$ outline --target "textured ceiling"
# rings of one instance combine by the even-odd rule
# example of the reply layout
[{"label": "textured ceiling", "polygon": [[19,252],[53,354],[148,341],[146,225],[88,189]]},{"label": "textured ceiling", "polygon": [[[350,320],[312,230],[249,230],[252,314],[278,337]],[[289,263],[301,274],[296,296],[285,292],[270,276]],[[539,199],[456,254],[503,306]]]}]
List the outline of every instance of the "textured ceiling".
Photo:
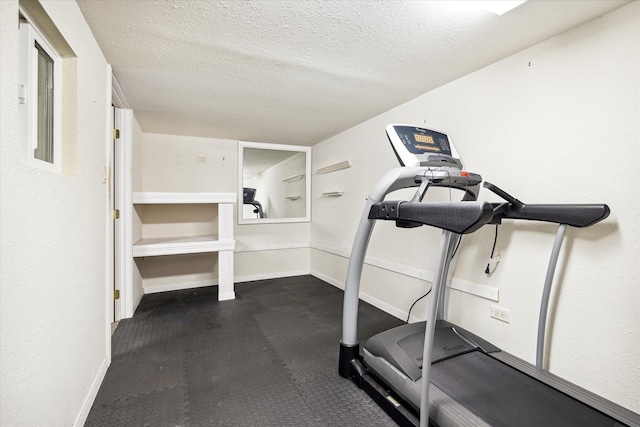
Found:
[{"label": "textured ceiling", "polygon": [[290,1],[100,0],[77,0],[79,5],[144,132],[312,145],[444,84],[623,5],[629,1],[604,0],[531,0],[501,17],[485,11],[462,8],[463,1],[376,1],[294,0]]}]

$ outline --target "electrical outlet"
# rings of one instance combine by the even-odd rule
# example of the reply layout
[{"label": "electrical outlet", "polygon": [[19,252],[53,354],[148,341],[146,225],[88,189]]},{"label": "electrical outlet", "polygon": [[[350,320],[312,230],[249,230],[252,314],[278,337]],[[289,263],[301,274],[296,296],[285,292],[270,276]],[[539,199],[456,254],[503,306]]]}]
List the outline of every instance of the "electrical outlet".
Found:
[{"label": "electrical outlet", "polygon": [[510,311],[507,309],[493,305],[491,305],[490,310],[490,317],[500,320],[507,323],[510,323]]}]

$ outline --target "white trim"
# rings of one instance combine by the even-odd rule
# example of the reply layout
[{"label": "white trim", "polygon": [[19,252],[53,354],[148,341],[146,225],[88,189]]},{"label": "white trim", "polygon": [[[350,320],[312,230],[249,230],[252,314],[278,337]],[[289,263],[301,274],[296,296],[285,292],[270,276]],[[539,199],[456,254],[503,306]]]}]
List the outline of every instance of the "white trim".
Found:
[{"label": "white trim", "polygon": [[131,108],[115,76],[111,72],[112,102],[113,106],[122,109],[131,109]]},{"label": "white trim", "polygon": [[289,243],[287,244],[275,244],[271,245],[249,246],[242,246],[236,247],[235,253],[256,252],[265,251],[282,250],[299,249],[310,248],[310,243]]},{"label": "white trim", "polygon": [[244,141],[238,141],[238,161],[237,180],[238,186],[237,201],[238,205],[237,214],[237,221],[238,225],[274,223],[290,223],[311,222],[311,179],[305,179],[305,193],[304,197],[305,205],[305,216],[301,217],[283,218],[244,218],[243,214],[244,198],[244,184],[243,168],[244,162],[244,148],[254,148],[268,150],[278,150],[305,153],[305,172],[302,176],[310,177],[311,173],[312,155],[312,150],[310,146],[265,143]]},{"label": "white trim", "polygon": [[485,285],[466,281],[461,279],[454,279],[447,285],[456,290],[467,293],[487,299],[498,302],[499,300],[499,289]]},{"label": "white trim", "polygon": [[312,249],[316,249],[325,252],[345,258],[350,258],[350,253],[348,250],[317,243],[311,243],[310,246]]},{"label": "white trim", "polygon": [[[72,426],[83,426],[87,419],[96,397],[110,365],[110,358],[108,355],[103,361],[98,372],[82,405],[82,407]],[[111,337],[110,331],[108,335],[110,341]]]},{"label": "white trim", "polygon": [[[21,150],[19,151],[21,161],[39,169],[60,174],[62,169],[62,125],[63,75],[62,58],[41,33],[35,20],[31,19],[28,13],[20,7],[20,11],[29,22],[19,22],[19,65],[18,84],[22,85],[25,103],[18,103],[18,109],[21,129],[20,134]],[[33,152],[37,147],[38,106],[37,99],[38,75],[38,53],[33,42],[37,42],[40,46],[53,61],[53,163],[37,159]]]},{"label": "white trim", "polygon": [[256,274],[257,275],[249,275],[237,277],[235,279],[236,283],[250,282],[255,281],[265,280],[279,278],[292,277],[312,274],[310,270],[298,270],[296,271],[276,272]]},{"label": "white trim", "polygon": [[[399,309],[366,293],[360,291],[359,297],[360,299],[389,314],[401,320],[405,320],[407,316],[407,312]],[[344,283],[315,270],[311,270],[310,274],[315,277],[328,283],[344,291]]]},{"label": "white trim", "polygon": [[[369,256],[365,256],[365,264],[383,269],[410,277],[431,282],[433,281],[433,273],[429,271],[406,265]],[[350,252],[344,249],[342,249],[320,244],[312,244],[311,248],[335,255],[345,258],[350,258]]]},{"label": "white trim", "polygon": [[119,129],[120,133],[118,140],[113,142],[115,146],[114,171],[115,181],[114,188],[115,194],[114,207],[120,211],[120,219],[116,221],[115,229],[116,237],[116,274],[115,289],[120,290],[120,300],[116,301],[116,305],[119,309],[116,313],[115,320],[133,317],[135,307],[134,303],[132,278],[133,272],[133,250],[132,246],[133,234],[132,178],[133,146],[133,110],[114,108],[114,129]]},{"label": "white trim", "polygon": [[[132,307],[137,307],[141,301],[145,293],[143,286],[142,288],[141,286],[140,291],[137,295],[134,295],[132,302],[133,302]],[[132,316],[130,317],[133,317],[133,313]]]},{"label": "white trim", "polygon": [[115,317],[113,299],[113,294],[115,275],[115,267],[116,263],[114,249],[114,223],[112,216],[114,205],[113,195],[114,179],[112,172],[114,163],[112,130],[113,126],[113,109],[109,108],[110,88],[108,78],[111,74],[111,66],[107,64],[107,80],[106,84],[107,96],[106,114],[105,145],[106,152],[105,154],[106,164],[103,171],[103,184],[105,184],[106,208],[105,216],[106,238],[106,252],[105,303],[105,315],[106,319],[105,330],[105,345],[107,357],[110,364],[111,358],[111,325]]},{"label": "white trim", "polygon": [[[218,280],[213,279],[213,280],[194,282],[174,283],[147,287],[143,288],[143,294],[149,294],[188,289],[194,289],[212,286],[219,286]],[[279,278],[300,276],[312,274],[310,270],[298,270],[296,271],[276,272],[259,274],[255,275],[237,276],[235,278],[235,283],[242,283],[256,281]],[[233,296],[232,298],[225,298],[226,294],[219,294],[219,301],[235,298],[235,292],[232,292]]]},{"label": "white trim", "polygon": [[195,282],[191,282],[175,283],[153,286],[143,288],[144,295],[149,294],[171,291],[190,289],[194,289],[203,287],[216,286],[218,285],[218,280],[214,279],[210,280]]},{"label": "white trim", "polygon": [[160,192],[133,192],[133,204],[181,204],[194,203],[213,204],[236,203],[237,195],[234,193],[212,193],[198,192],[192,193]]},{"label": "white trim", "polygon": [[[426,270],[402,264],[373,257],[365,256],[365,264],[410,277],[433,283],[433,272]],[[459,279],[452,278],[448,283],[446,287],[494,301],[499,301],[499,289],[485,285],[474,283]],[[350,258],[349,251],[320,244],[310,244],[311,248],[335,255],[345,258]]]},{"label": "white trim", "polygon": [[177,283],[154,286],[143,288],[144,294],[151,294],[158,293],[181,290],[202,288],[203,287],[218,286],[218,301],[232,300],[235,299],[235,291],[223,291],[222,287],[219,285],[218,280],[206,280],[208,281],[193,282]]}]

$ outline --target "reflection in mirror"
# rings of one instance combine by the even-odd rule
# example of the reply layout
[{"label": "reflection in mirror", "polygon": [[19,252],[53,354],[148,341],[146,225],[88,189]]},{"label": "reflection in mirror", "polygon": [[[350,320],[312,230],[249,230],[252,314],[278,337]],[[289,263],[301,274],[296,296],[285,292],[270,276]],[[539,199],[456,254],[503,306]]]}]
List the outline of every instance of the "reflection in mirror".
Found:
[{"label": "reflection in mirror", "polygon": [[242,195],[242,199],[238,201],[238,224],[286,222],[304,222],[310,220],[310,147],[289,145],[246,142],[240,141],[239,146],[239,191]]}]

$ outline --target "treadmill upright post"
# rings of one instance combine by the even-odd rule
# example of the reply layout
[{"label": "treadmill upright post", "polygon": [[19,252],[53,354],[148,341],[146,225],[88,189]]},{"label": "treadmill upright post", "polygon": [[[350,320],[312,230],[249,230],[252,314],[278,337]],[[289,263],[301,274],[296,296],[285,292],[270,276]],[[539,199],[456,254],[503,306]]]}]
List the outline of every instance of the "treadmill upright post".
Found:
[{"label": "treadmill upright post", "polygon": [[[345,291],[343,306],[343,321],[342,344],[349,346],[357,345],[357,302],[359,298],[359,286],[367,247],[376,220],[367,219],[371,206],[376,202],[368,198],[355,236],[348,269],[345,287]],[[355,311],[354,308],[354,300],[355,302]]]},{"label": "treadmill upright post", "polygon": [[428,427],[429,421],[429,402],[430,380],[431,363],[437,311],[438,307],[439,297],[443,287],[446,282],[446,275],[449,259],[449,255],[452,238],[452,232],[446,230],[442,232],[439,249],[439,257],[432,287],[431,295],[425,331],[422,366],[422,391],[420,403],[420,427]]},{"label": "treadmill upright post", "polygon": [[454,252],[459,239],[461,239],[461,235],[454,233],[450,233],[449,241],[447,247],[447,262],[445,267],[442,272],[442,276],[440,279],[444,284],[440,293],[436,317],[437,320],[445,320],[445,312],[444,314],[445,305],[446,285],[448,281],[449,275],[449,271]]},{"label": "treadmill upright post", "polygon": [[351,362],[354,356],[358,357],[357,324],[359,293],[362,271],[369,240],[376,221],[368,219],[368,214],[373,203],[382,201],[387,194],[398,189],[418,186],[415,177],[427,168],[415,167],[398,167],[387,172],[376,185],[367,198],[366,205],[360,220],[352,248],[345,285],[345,291],[343,305],[342,337],[340,347],[339,374],[346,378],[352,378]]},{"label": "treadmill upright post", "polygon": [[536,361],[536,366],[543,370],[546,327],[546,322],[549,302],[552,285],[559,254],[567,227],[567,224],[560,224],[557,231],[545,279],[539,315],[537,338]]}]

